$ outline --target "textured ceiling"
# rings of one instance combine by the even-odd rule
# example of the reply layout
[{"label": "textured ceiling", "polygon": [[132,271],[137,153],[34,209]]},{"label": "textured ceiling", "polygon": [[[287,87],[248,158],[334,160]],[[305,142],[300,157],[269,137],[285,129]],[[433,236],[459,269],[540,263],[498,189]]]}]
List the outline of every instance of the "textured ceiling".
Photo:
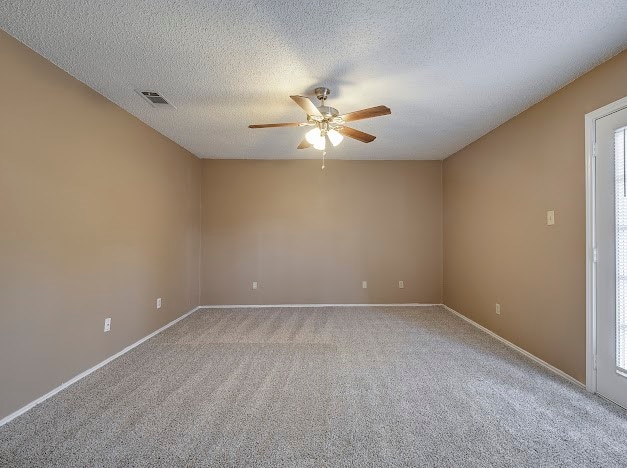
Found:
[{"label": "textured ceiling", "polygon": [[[371,0],[299,2],[287,0],[153,0],[133,1],[3,0],[0,4],[0,27],[149,125],[202,158],[316,158],[321,155],[314,149],[296,150],[306,128],[248,129],[247,124],[303,120],[304,113],[287,97],[291,94],[311,94],[317,85],[328,85],[333,91],[328,103],[343,112],[383,104],[392,108],[392,115],[353,123],[354,127],[379,137],[370,145],[347,139],[327,156],[348,159],[440,159],[448,156],[627,46],[627,11],[624,0],[557,1],[551,0],[422,0]],[[159,90],[177,109],[152,108],[134,90]]]}]

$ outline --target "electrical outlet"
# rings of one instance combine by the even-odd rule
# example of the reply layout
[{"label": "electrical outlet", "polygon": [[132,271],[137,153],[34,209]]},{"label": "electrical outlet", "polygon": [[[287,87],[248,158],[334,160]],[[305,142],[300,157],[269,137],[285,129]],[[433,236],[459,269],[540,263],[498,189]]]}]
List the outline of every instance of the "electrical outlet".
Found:
[{"label": "electrical outlet", "polygon": [[258,284],[255,280],[253,283],[252,281],[252,289],[254,290],[258,289]]},{"label": "electrical outlet", "polygon": [[362,287],[363,289],[367,289],[367,281],[362,281]]},{"label": "electrical outlet", "polygon": [[404,289],[404,281],[400,280],[398,283],[398,288],[400,289]]},{"label": "electrical outlet", "polygon": [[111,318],[106,318],[104,324],[104,332],[106,332],[110,331],[111,325]]},{"label": "electrical outlet", "polygon": [[497,315],[500,315],[501,313],[501,305],[498,303],[496,303],[496,305],[495,310]]},{"label": "electrical outlet", "polygon": [[159,309],[160,309],[162,304],[162,300],[161,298],[157,298],[156,303],[156,308]]}]

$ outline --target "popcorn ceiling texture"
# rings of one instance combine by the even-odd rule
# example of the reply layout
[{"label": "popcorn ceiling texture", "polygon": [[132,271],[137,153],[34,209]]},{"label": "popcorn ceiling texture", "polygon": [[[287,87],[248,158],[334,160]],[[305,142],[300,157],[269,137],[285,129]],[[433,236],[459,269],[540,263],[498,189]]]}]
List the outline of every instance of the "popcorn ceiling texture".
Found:
[{"label": "popcorn ceiling texture", "polygon": [[[304,113],[287,97],[291,94],[313,94],[313,88],[320,84],[333,88],[329,104],[344,112],[381,104],[391,106],[393,115],[356,123],[355,127],[379,137],[369,146],[351,139],[329,153],[329,157],[349,159],[440,159],[448,156],[621,50],[627,46],[627,12],[623,0],[567,1],[407,1],[388,0],[339,2],[326,0],[307,3],[279,0],[185,1],[159,0],[98,2],[54,0],[6,0],[0,3],[0,27],[80,80],[198,156],[209,158],[319,158],[318,151],[295,149],[306,130],[299,128],[249,130],[247,124],[302,120]],[[153,109],[134,90],[159,90],[177,109]]]}]

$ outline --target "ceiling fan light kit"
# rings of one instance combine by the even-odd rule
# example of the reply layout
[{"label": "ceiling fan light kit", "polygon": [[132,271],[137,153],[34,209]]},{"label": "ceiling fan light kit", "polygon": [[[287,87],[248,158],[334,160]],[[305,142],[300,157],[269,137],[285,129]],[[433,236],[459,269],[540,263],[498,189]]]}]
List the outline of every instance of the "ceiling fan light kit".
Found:
[{"label": "ceiling fan light kit", "polygon": [[372,142],[376,137],[344,125],[348,122],[391,114],[391,110],[385,106],[378,106],[341,115],[337,109],[326,105],[326,100],[331,93],[330,89],[325,87],[318,87],[314,91],[321,105],[317,106],[307,97],[295,95],[289,97],[306,112],[306,122],[298,123],[282,123],[249,125],[249,128],[265,128],[310,126],[314,127],[306,133],[304,138],[297,148],[302,149],[312,147],[323,152],[323,169],[328,140],[333,147],[338,146],[343,140],[345,136],[366,143]]},{"label": "ceiling fan light kit", "polygon": [[336,130],[332,129],[328,131],[327,135],[333,146],[337,146],[342,142],[344,137]]}]

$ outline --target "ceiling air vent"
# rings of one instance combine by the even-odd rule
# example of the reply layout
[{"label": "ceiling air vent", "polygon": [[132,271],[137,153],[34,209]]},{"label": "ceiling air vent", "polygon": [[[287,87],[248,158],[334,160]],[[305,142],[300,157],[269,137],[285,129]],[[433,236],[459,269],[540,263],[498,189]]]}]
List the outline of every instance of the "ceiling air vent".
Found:
[{"label": "ceiling air vent", "polygon": [[165,106],[169,106],[173,107],[160,93],[153,91],[139,91],[137,92],[155,107]]}]

